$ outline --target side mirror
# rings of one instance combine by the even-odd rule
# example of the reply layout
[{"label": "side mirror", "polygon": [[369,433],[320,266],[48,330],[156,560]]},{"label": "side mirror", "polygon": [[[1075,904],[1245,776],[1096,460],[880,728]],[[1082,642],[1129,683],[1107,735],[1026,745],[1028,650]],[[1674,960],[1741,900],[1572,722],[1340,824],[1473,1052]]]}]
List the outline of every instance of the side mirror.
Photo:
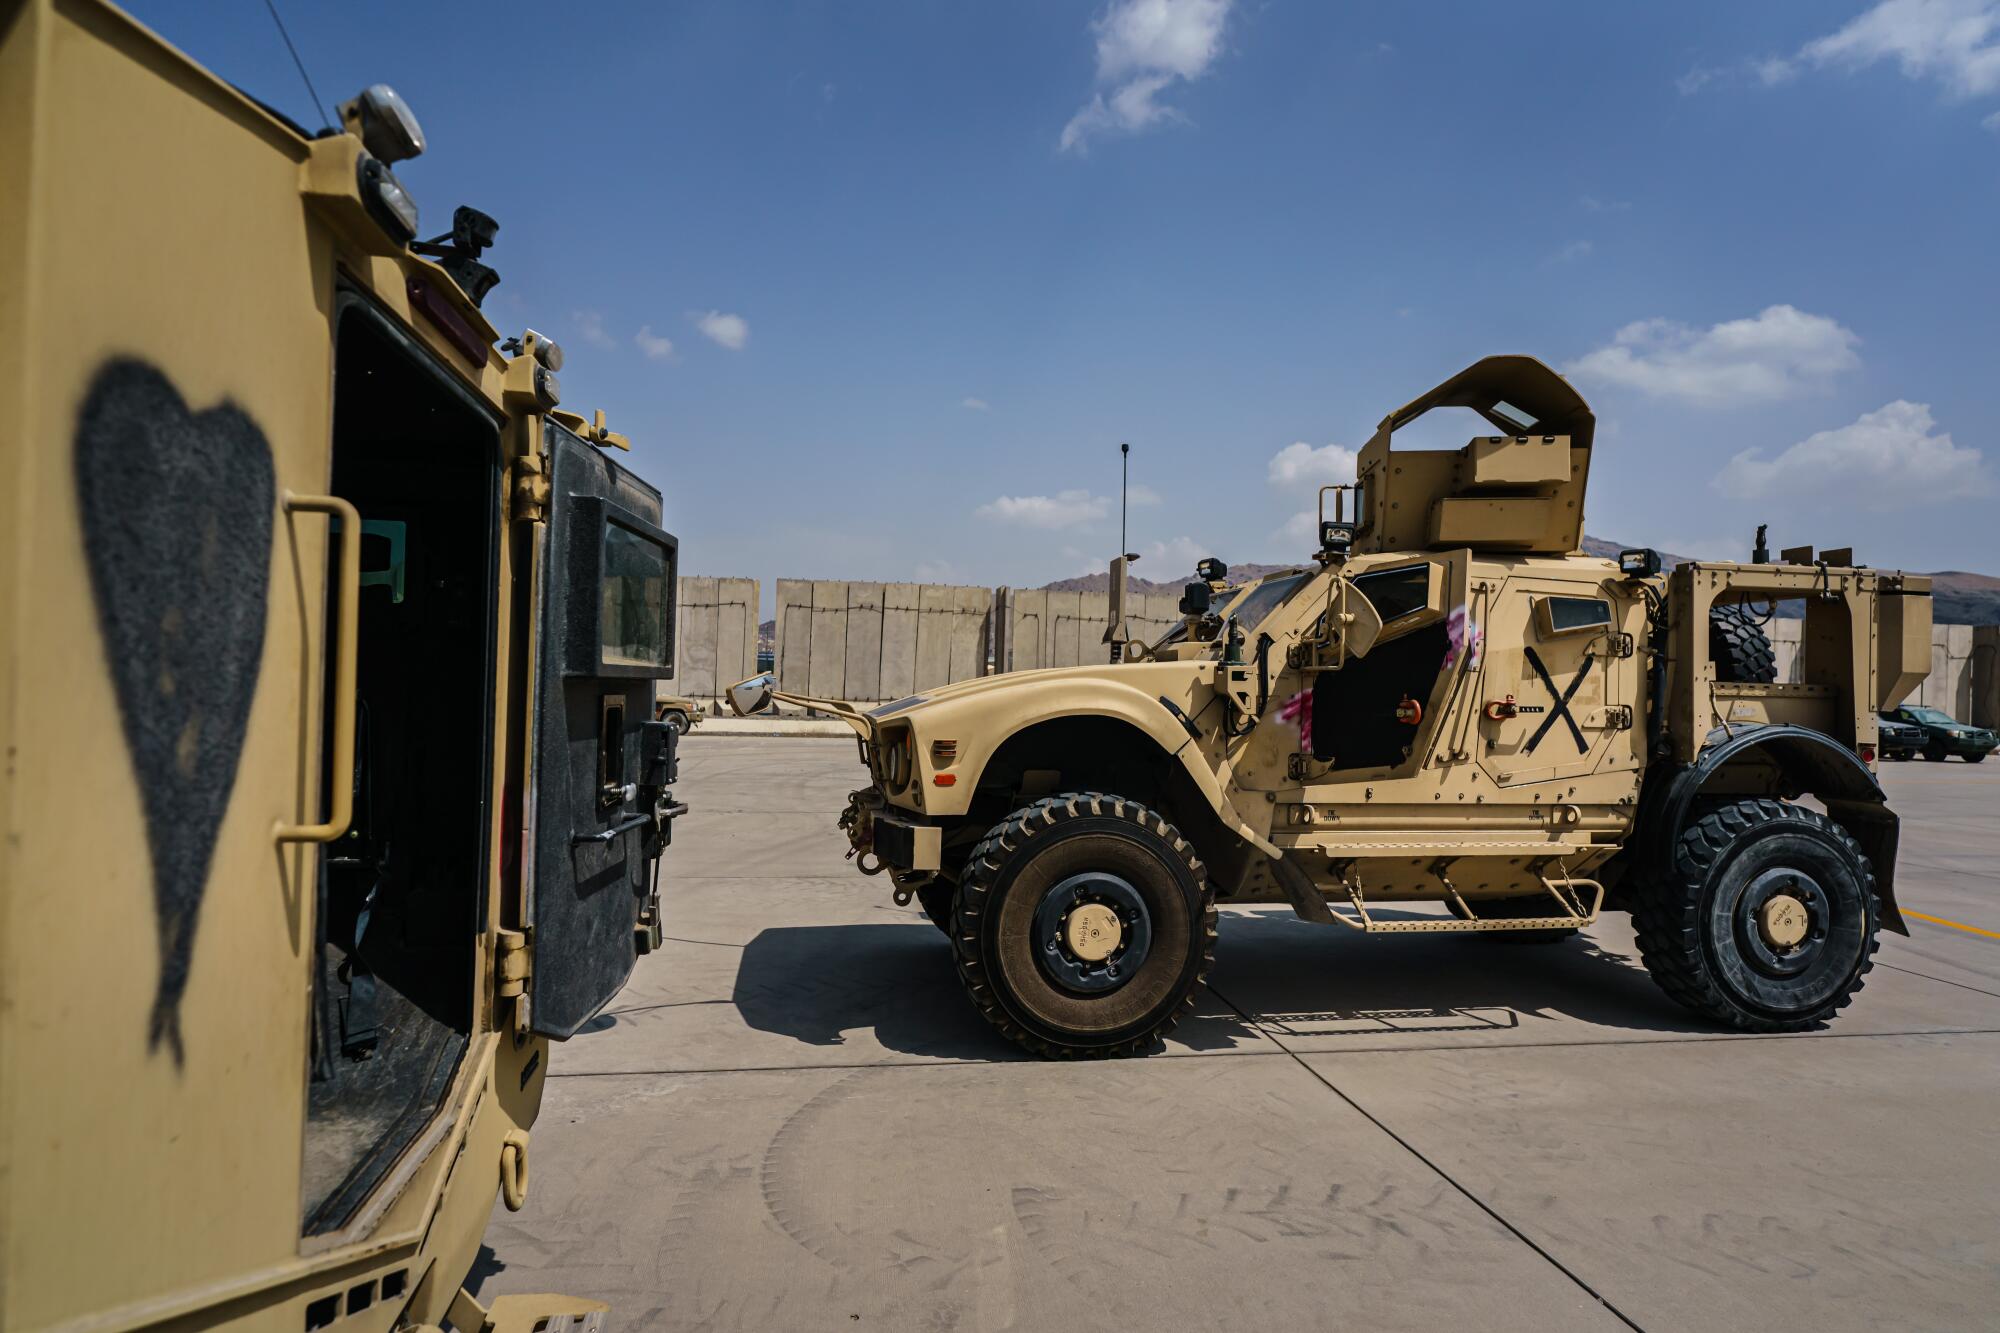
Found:
[{"label": "side mirror", "polygon": [[729,687],[727,697],[731,708],[737,715],[747,717],[769,708],[777,685],[775,675],[767,672],[750,678]]}]

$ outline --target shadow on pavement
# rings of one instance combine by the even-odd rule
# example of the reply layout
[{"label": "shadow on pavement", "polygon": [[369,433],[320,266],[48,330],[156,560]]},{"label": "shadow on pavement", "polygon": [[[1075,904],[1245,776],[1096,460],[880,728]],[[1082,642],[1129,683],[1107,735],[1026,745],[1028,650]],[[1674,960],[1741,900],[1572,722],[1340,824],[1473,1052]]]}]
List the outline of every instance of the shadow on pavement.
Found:
[{"label": "shadow on pavement", "polygon": [[1516,944],[1481,935],[1395,935],[1367,938],[1343,928],[1311,925],[1286,912],[1226,915],[1212,985],[1276,1036],[1516,1029],[1537,1022],[1581,1023],[1614,1029],[1666,1032],[1713,1031],[1660,992],[1635,958],[1601,949],[1585,934],[1558,943]]},{"label": "shadow on pavement", "polygon": [[[1196,1050],[1225,1049],[1256,1040],[1249,1026],[1228,1009],[1237,1008],[1276,1037],[1425,1032],[1503,1032],[1542,1022],[1580,1023],[1626,1030],[1697,1032],[1708,1030],[1662,995],[1634,960],[1598,949],[1586,936],[1551,945],[1511,946],[1489,938],[1398,936],[1370,939],[1274,913],[1224,915],[1213,994],[1174,1034],[1175,1044]],[[1026,1058],[979,1017],[962,991],[945,942],[928,924],[898,923],[776,927],[759,932],[743,952],[731,999],[747,1026],[817,1046],[843,1046],[848,1032],[866,1028],[886,1050],[935,1058],[1002,1060]]]}]

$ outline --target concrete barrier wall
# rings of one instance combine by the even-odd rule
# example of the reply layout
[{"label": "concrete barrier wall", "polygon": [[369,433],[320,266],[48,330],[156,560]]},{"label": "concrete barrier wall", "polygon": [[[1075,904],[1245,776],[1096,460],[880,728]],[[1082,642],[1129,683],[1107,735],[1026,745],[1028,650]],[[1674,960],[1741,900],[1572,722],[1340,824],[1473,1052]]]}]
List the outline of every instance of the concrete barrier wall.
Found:
[{"label": "concrete barrier wall", "polygon": [[945,585],[780,579],[777,583],[775,666],[781,690],[853,701],[884,701],[987,673],[993,590]]},{"label": "concrete barrier wall", "polygon": [[[1098,593],[1001,589],[1005,628],[1003,669],[1026,670],[1107,662],[1108,648],[1103,641],[1108,611],[1108,594]],[[1151,642],[1180,619],[1177,594],[1141,594],[1128,597],[1127,622],[1132,635]]]},{"label": "concrete barrier wall", "polygon": [[[866,702],[891,700],[937,686],[1000,671],[1096,664],[1109,659],[1103,640],[1108,603],[1106,594],[925,584],[781,579],[777,583],[776,668],[782,690]],[[681,582],[681,634],[676,691],[707,700],[756,670],[757,583],[747,579],[689,577]],[[1931,674],[1908,701],[1940,708],[1977,725],[2000,726],[2000,626],[1938,626],[1934,626]],[[1179,621],[1176,594],[1135,594],[1128,602],[1128,624],[1135,635],[1151,641]],[[1768,624],[1781,681],[1798,681],[1801,620],[1775,619]]]},{"label": "concrete barrier wall", "polygon": [[[1905,702],[1938,708],[1961,720],[1985,726],[2000,725],[2000,658],[2000,626],[1934,625],[1930,674]],[[1773,619],[1765,628],[1772,641],[1778,668],[1778,681],[1797,683],[1800,679],[1800,642],[1803,620]]]},{"label": "concrete barrier wall", "polygon": [[717,699],[728,686],[755,673],[760,584],[756,579],[688,576],[678,580],[679,605],[676,644],[676,677],[660,686],[661,692],[685,695],[702,702]]}]

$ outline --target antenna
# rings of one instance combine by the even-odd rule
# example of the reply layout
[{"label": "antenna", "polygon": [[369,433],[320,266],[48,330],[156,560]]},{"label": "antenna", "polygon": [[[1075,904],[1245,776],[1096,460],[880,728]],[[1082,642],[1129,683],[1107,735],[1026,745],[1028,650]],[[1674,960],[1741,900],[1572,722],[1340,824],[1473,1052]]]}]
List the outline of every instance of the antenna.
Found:
[{"label": "antenna", "polygon": [[1121,525],[1120,554],[1124,556],[1129,550],[1126,528],[1127,494],[1129,487],[1129,458],[1131,446],[1126,442],[1121,442]]},{"label": "antenna", "polygon": [[[308,91],[309,96],[315,115],[325,109],[313,85],[304,63],[279,14],[274,0],[265,0],[265,5],[279,32]],[[327,122],[329,127],[340,124],[336,116]]]}]

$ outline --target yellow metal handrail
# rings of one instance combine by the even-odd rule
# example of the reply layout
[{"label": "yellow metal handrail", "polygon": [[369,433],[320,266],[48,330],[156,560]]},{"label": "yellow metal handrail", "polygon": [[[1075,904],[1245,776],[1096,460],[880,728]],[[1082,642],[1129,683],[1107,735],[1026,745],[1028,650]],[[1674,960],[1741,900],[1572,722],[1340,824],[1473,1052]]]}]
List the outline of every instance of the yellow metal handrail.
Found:
[{"label": "yellow metal handrail", "polygon": [[323,513],[337,517],[342,525],[338,616],[333,691],[334,723],[333,734],[332,808],[327,822],[314,824],[276,824],[273,835],[279,844],[290,842],[330,843],[344,836],[352,821],[354,774],[361,538],[361,518],[353,503],[332,495],[298,495],[286,490],[281,504],[287,516],[303,511]]}]

